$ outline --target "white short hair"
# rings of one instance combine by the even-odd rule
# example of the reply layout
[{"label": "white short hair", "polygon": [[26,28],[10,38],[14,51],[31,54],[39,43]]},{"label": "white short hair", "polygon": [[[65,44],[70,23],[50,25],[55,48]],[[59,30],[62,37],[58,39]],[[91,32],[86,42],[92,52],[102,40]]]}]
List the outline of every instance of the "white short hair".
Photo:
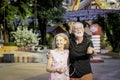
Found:
[{"label": "white short hair", "polygon": [[72,27],[72,30],[74,30],[74,27],[77,26],[81,26],[83,29],[84,27],[83,23],[79,22],[75,22]]}]

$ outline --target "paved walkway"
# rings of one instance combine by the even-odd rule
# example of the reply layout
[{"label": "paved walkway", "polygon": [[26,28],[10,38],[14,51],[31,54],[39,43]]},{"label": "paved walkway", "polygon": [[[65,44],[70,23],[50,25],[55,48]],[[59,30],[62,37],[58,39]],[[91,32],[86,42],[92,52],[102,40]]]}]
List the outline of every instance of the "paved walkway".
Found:
[{"label": "paved walkway", "polygon": [[120,59],[104,59],[104,63],[92,63],[92,67],[95,79],[94,77],[94,80],[120,80],[120,75],[119,77],[120,71],[120,66],[119,62],[120,64]]},{"label": "paved walkway", "polygon": [[[119,77],[120,71],[119,67],[120,69],[120,63],[119,65],[120,59],[104,59],[104,63],[93,63],[91,64],[92,66],[93,71],[94,75],[94,80],[120,80],[120,75]],[[47,74],[42,74],[44,75],[40,75],[35,77],[28,78],[27,80],[47,80],[48,76]]]},{"label": "paved walkway", "polygon": [[[47,74],[45,67],[46,69],[46,64],[44,63],[45,64],[41,63],[43,64],[39,63],[0,63],[0,80],[47,80],[48,76],[48,72]],[[115,59],[113,58],[107,58],[109,59],[104,59],[104,62],[102,63],[91,63],[94,75],[94,80],[120,80],[120,75],[119,77],[120,71],[120,58]]]},{"label": "paved walkway", "polygon": [[[46,70],[46,64],[36,63],[0,63],[0,80],[29,80],[29,78],[36,77],[40,75],[42,75],[46,73],[47,73]],[[45,79],[37,79],[40,80],[47,80]]]},{"label": "paved walkway", "polygon": [[[48,73],[46,71],[46,58],[45,60],[44,58],[42,63],[0,63],[0,80],[48,80]],[[101,58],[105,61],[102,63],[91,63],[93,72],[94,74],[94,80],[120,80],[120,75],[119,77],[120,71],[120,58],[113,58],[108,56],[102,55]],[[102,53],[105,54],[103,53],[107,51],[105,50],[103,50]],[[45,57],[45,53],[44,55],[41,57]],[[43,54],[42,52],[41,54]]]}]

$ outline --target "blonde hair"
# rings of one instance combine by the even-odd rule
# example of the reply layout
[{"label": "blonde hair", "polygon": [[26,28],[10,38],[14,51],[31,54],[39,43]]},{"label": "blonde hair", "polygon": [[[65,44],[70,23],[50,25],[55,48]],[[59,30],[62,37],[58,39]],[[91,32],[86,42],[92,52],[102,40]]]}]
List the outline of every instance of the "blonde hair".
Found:
[{"label": "blonde hair", "polygon": [[60,36],[64,38],[66,42],[65,46],[64,44],[64,49],[68,49],[69,47],[69,40],[66,34],[62,33],[58,33],[60,34],[55,35],[53,43],[53,48],[52,46],[53,49],[57,47],[55,43],[56,41],[56,37]]}]

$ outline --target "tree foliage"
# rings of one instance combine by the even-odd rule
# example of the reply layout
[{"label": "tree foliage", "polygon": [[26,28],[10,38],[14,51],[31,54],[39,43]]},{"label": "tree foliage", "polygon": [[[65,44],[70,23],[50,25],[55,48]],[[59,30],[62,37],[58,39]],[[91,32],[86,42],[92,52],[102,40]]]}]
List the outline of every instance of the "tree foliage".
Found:
[{"label": "tree foliage", "polygon": [[30,5],[26,3],[28,3],[33,0],[1,0],[0,5],[0,24],[4,27],[2,28],[4,39],[4,40],[6,43],[9,42],[9,35],[11,31],[12,30],[16,30],[14,29],[18,26],[14,26],[13,22],[16,17],[19,17],[25,25],[26,23],[27,25],[26,16],[31,16],[32,14],[31,10],[29,6]]},{"label": "tree foliage", "polygon": [[[9,37],[10,32],[16,30],[19,25],[19,24],[24,25],[28,24],[26,20],[26,17],[29,16],[36,17],[34,18],[38,19],[39,30],[41,31],[42,43],[43,44],[45,45],[46,43],[46,28],[48,21],[53,19],[56,18],[63,17],[61,16],[65,10],[62,6],[62,4],[63,0],[46,0],[48,1],[42,0],[2,0],[0,3],[0,21],[3,27],[2,31],[3,31],[4,36],[4,40],[5,42],[9,42]],[[16,26],[14,22],[13,22],[16,18],[21,20],[19,20],[18,19],[17,24]],[[32,6],[29,5],[32,4]],[[33,21],[32,25],[34,23]],[[31,25],[30,28],[32,28]]]},{"label": "tree foliage", "polygon": [[52,20],[57,17],[57,18],[60,17],[61,17],[61,16],[65,10],[62,6],[62,4],[63,0],[46,0],[48,1],[40,0],[41,1],[38,0],[37,3],[37,16],[39,24],[39,29],[41,32],[42,44],[45,45],[46,45],[46,27],[49,20]]},{"label": "tree foliage", "polygon": [[100,16],[99,15],[98,20],[94,21],[94,22],[99,24],[102,28],[102,29],[106,35],[107,37],[107,39],[112,47],[114,52],[120,52],[120,36],[119,38],[120,34],[120,31],[119,33],[120,29],[120,18],[119,14],[113,13],[108,13],[107,16],[107,18],[104,18]]}]

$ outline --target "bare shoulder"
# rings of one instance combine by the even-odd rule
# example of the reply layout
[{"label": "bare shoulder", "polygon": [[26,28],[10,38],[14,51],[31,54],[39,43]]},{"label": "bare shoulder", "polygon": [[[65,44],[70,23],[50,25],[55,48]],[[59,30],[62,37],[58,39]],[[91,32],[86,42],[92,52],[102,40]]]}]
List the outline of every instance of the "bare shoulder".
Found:
[{"label": "bare shoulder", "polygon": [[53,50],[49,50],[46,55],[47,56],[47,60],[48,59],[52,58],[53,54]]}]

